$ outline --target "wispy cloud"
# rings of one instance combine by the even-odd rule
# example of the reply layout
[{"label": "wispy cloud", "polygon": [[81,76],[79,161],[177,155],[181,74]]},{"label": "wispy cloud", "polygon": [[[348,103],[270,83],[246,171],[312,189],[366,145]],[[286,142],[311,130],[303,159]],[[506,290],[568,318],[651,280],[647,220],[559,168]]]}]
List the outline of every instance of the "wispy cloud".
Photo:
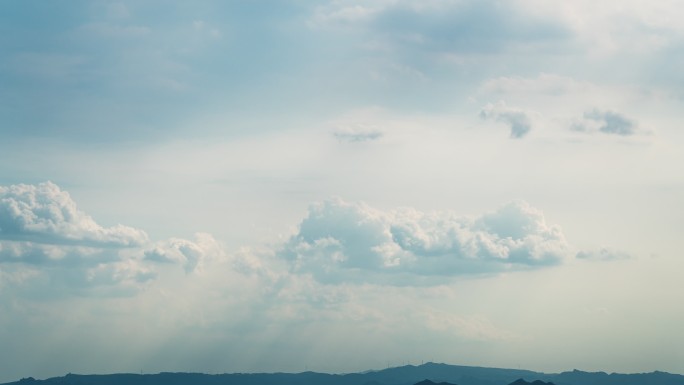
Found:
[{"label": "wispy cloud", "polygon": [[337,127],[333,132],[334,136],[341,141],[352,142],[362,142],[376,140],[383,136],[383,132],[379,129],[373,126],[358,124],[356,125],[348,125]]},{"label": "wispy cloud", "polygon": [[386,45],[400,50],[448,52],[455,53],[474,53],[506,50],[510,47],[523,45],[536,48],[541,46],[552,47],[550,42],[565,38],[569,35],[568,31],[562,24],[552,23],[545,19],[521,12],[513,5],[482,1],[440,2],[424,2],[419,4],[407,1],[396,1],[392,2],[378,2],[362,6],[333,2],[326,6],[317,8],[312,24],[317,25],[345,27],[351,24],[364,29],[372,36],[384,40]]},{"label": "wispy cloud", "polygon": [[529,113],[521,109],[507,106],[505,102],[500,101],[495,104],[489,103],[480,110],[480,117],[483,119],[493,120],[507,124],[510,128],[510,137],[517,139],[522,138],[528,134],[532,128],[532,121]]},{"label": "wispy cloud", "polygon": [[593,109],[584,113],[583,119],[575,122],[571,127],[572,130],[581,132],[592,133],[598,132],[606,134],[624,136],[630,136],[636,134],[638,130],[638,126],[636,122],[622,114],[608,110]]},{"label": "wispy cloud", "polygon": [[616,250],[604,247],[599,249],[593,250],[584,250],[580,251],[576,254],[576,258],[584,260],[605,261],[621,260],[626,259],[632,258],[632,255],[623,251]]}]

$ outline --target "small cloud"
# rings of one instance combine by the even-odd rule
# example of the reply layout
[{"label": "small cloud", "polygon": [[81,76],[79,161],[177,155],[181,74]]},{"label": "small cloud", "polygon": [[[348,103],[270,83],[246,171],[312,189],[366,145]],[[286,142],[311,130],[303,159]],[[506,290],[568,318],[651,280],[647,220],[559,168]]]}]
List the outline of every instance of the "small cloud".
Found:
[{"label": "small cloud", "polygon": [[522,138],[528,134],[532,127],[530,114],[520,109],[507,106],[504,101],[500,101],[495,104],[489,103],[481,109],[480,116],[482,119],[498,121],[509,125],[511,131],[509,136],[512,138]]},{"label": "small cloud", "polygon": [[159,263],[175,263],[182,264],[186,272],[189,273],[201,269],[204,262],[208,258],[216,258],[222,255],[222,250],[218,243],[210,234],[202,233],[195,234],[195,241],[177,238],[172,238],[158,243],[153,247],[145,251],[144,256],[146,260]]},{"label": "small cloud", "polygon": [[636,134],[638,127],[636,122],[619,113],[611,111],[605,111],[594,109],[584,113],[582,119],[574,123],[570,128],[575,131],[590,133],[599,132],[607,134],[625,136],[630,136]]},{"label": "small cloud", "polygon": [[383,132],[375,127],[361,124],[339,127],[334,130],[333,134],[338,140],[348,142],[362,142],[376,140],[383,136]]},{"label": "small cloud", "polygon": [[630,254],[620,251],[610,249],[606,248],[602,248],[597,250],[586,250],[580,251],[576,254],[576,258],[585,260],[604,261],[622,260],[632,258]]}]

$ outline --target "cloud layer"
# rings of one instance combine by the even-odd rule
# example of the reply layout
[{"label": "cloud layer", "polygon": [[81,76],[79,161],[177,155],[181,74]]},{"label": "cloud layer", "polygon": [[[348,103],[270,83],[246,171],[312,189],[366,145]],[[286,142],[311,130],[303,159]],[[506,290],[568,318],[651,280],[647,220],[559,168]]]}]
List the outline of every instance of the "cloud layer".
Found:
[{"label": "cloud layer", "polygon": [[[249,273],[258,271],[273,276],[289,272],[296,275],[310,275],[322,283],[361,282],[396,285],[432,285],[454,276],[486,274],[559,264],[568,254],[568,246],[559,227],[547,224],[541,212],[522,201],[512,202],[494,211],[475,218],[465,217],[446,211],[425,213],[408,207],[384,212],[362,203],[352,203],[335,198],[313,204],[295,234],[279,248],[275,255],[287,263],[280,272],[253,255],[236,255],[235,268]],[[127,226],[103,227],[77,208],[75,202],[55,184],[47,182],[36,185],[16,185],[2,187],[0,263],[10,263],[16,271],[28,272],[39,281],[41,276],[58,283],[70,292],[96,287],[124,288],[129,293],[143,287],[169,265],[181,266],[186,273],[201,271],[206,262],[226,259],[226,252],[210,234],[197,234],[195,240],[172,238],[155,242],[150,242],[144,232]],[[263,266],[255,270],[249,266]]]}]

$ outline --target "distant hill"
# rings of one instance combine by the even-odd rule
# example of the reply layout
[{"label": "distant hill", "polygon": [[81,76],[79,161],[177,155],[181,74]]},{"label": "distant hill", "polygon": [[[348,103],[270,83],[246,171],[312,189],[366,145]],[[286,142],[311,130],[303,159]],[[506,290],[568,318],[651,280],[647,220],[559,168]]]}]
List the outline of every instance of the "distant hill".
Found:
[{"label": "distant hill", "polygon": [[28,378],[18,381],[0,385],[231,385],[552,385],[684,385],[684,376],[662,372],[657,372],[634,374],[609,374],[602,372],[583,372],[577,370],[555,374],[550,374],[524,370],[451,365],[435,363],[427,363],[419,366],[410,365],[360,373],[342,374],[331,374],[311,372],[295,373],[250,373],[218,374],[214,375],[195,373],[124,374],[88,375],[69,374],[65,376],[39,380]]},{"label": "distant hill", "polygon": [[457,384],[452,384],[445,382],[436,383],[428,379],[423,380],[413,385],[455,385]]},{"label": "distant hill", "polygon": [[555,385],[551,382],[544,382],[540,380],[536,380],[532,382],[525,381],[524,379],[519,379],[508,385]]}]

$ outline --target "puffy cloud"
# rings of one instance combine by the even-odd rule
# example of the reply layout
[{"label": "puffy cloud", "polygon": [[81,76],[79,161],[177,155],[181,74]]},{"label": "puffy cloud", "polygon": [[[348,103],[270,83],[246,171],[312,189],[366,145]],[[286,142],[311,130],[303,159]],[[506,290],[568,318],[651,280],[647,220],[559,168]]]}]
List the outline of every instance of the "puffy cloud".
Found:
[{"label": "puffy cloud", "polygon": [[502,101],[495,104],[489,103],[480,110],[480,117],[483,119],[489,119],[508,124],[510,127],[511,132],[510,134],[511,138],[521,138],[528,134],[532,127],[530,115],[526,112],[520,109],[509,107]]},{"label": "puffy cloud", "polygon": [[98,224],[89,216],[79,210],[67,192],[61,190],[56,184],[48,182],[35,185],[27,185],[23,184],[7,186],[0,186],[0,239],[20,241],[27,241],[50,244],[64,244],[90,246],[98,246],[129,247],[142,245],[148,240],[145,232],[131,227],[120,225],[109,227],[103,227]]},{"label": "puffy cloud", "polygon": [[79,209],[68,193],[61,190],[55,183],[47,182],[36,185],[21,185],[0,186],[0,262],[6,275],[27,275],[27,279],[18,281],[16,291],[20,293],[42,296],[49,295],[53,296],[79,294],[85,290],[106,295],[132,294],[143,288],[146,283],[156,277],[159,262],[174,263],[183,266],[187,274],[200,269],[205,261],[222,257],[224,253],[217,241],[209,234],[197,234],[193,240],[173,238],[151,244],[144,231],[125,226],[103,227]]},{"label": "puffy cloud", "polygon": [[619,113],[611,111],[605,111],[594,109],[583,114],[583,119],[574,123],[571,128],[576,131],[592,133],[593,132],[598,132],[615,135],[628,136],[636,134],[637,130],[637,123],[634,121]]},{"label": "puffy cloud", "polygon": [[354,142],[360,142],[376,140],[382,137],[383,133],[375,127],[363,125],[355,125],[353,126],[345,126],[336,128],[333,132],[333,134],[339,141]]},{"label": "puffy cloud", "polygon": [[144,252],[145,259],[150,261],[164,263],[175,263],[182,264],[186,272],[189,273],[201,268],[205,260],[209,258],[218,258],[224,255],[223,251],[218,243],[210,234],[202,233],[197,233],[195,236],[195,241],[177,238],[172,238],[158,243],[152,248]]},{"label": "puffy cloud", "polygon": [[[567,256],[568,246],[559,227],[547,225],[542,213],[524,202],[513,202],[478,218],[461,217],[449,212],[437,212],[427,213],[407,208],[383,212],[361,203],[349,203],[336,198],[312,205],[297,234],[292,237],[278,254],[292,262],[293,271],[309,273],[321,281],[369,280],[411,283],[423,276],[447,276],[486,273],[535,267],[560,263]],[[391,274],[401,279],[388,279]]]},{"label": "puffy cloud", "polygon": [[394,264],[383,257],[382,248],[392,244],[386,214],[363,204],[348,203],[336,198],[311,205],[307,217],[302,221],[298,234],[291,238],[281,253],[282,257],[292,260],[295,271],[311,272],[320,277],[327,276],[327,280],[339,280],[344,279],[339,273],[346,270],[355,270],[360,271],[377,270]]}]

